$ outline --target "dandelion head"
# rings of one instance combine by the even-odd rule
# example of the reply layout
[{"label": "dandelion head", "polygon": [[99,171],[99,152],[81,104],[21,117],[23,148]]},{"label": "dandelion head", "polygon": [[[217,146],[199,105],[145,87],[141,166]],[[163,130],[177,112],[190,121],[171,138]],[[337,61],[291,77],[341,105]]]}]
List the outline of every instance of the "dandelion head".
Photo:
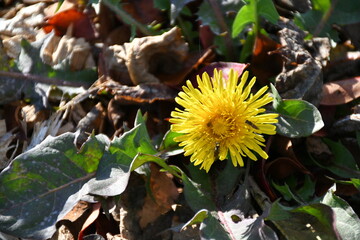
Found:
[{"label": "dandelion head", "polygon": [[176,108],[171,114],[170,122],[172,123],[171,130],[183,134],[173,139],[183,147],[185,156],[190,156],[190,161],[208,171],[216,159],[223,160],[230,156],[234,166],[244,166],[243,157],[248,157],[253,160],[257,160],[257,154],[263,158],[268,158],[267,154],[262,148],[264,145],[265,140],[262,134],[272,135],[276,133],[276,126],[278,114],[272,113],[265,113],[263,106],[269,103],[274,99],[266,92],[268,88],[267,86],[263,87],[255,94],[251,93],[251,89],[255,83],[256,79],[254,76],[248,83],[248,72],[243,73],[239,82],[238,77],[238,73],[231,69],[227,80],[222,76],[222,72],[215,69],[214,74],[211,79],[207,73],[203,73],[202,77],[197,76],[198,88],[194,88],[189,79],[183,89],[175,100],[183,109]]}]

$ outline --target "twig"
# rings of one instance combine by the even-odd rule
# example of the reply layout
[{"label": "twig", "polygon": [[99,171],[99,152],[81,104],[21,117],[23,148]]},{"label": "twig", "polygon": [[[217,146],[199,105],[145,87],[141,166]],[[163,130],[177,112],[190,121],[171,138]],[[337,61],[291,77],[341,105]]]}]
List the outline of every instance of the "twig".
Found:
[{"label": "twig", "polygon": [[71,82],[54,78],[49,78],[36,75],[26,74],[21,73],[17,72],[0,71],[0,77],[6,77],[23,80],[30,80],[28,81],[43,83],[51,85],[63,86],[80,87],[85,85],[86,84],[75,82]]},{"label": "twig", "polygon": [[221,31],[225,33],[224,36],[225,43],[227,51],[227,54],[230,59],[234,59],[234,49],[232,40],[230,36],[230,30],[227,25],[224,19],[224,17],[220,9],[219,4],[217,0],[208,0],[209,3],[214,12],[216,19],[219,25]]}]

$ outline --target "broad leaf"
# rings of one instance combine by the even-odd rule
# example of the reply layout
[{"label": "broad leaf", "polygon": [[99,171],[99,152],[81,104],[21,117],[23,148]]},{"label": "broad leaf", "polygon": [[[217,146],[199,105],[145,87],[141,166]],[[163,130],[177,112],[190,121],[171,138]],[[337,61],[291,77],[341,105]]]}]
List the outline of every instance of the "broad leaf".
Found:
[{"label": "broad leaf", "polygon": [[305,137],[310,135],[316,132],[321,129],[324,125],[321,115],[319,111],[315,106],[308,102],[303,100],[299,100],[291,99],[282,101],[275,87],[271,85],[272,92],[274,96],[273,107],[279,115],[277,126],[277,132],[282,135],[292,138],[299,137]]},{"label": "broad leaf", "polygon": [[360,178],[360,172],[355,160],[350,151],[343,145],[339,142],[335,142],[329,139],[325,138],[322,140],[328,145],[330,149],[334,156],[325,163],[321,163],[318,161],[314,160],[315,163],[324,168],[341,177],[348,178]]},{"label": "broad leaf", "polygon": [[184,195],[187,202],[194,212],[204,209],[211,211],[216,210],[216,207],[212,198],[211,193],[212,192],[211,187],[210,179],[208,174],[204,171],[199,170],[197,167],[190,164],[188,167],[191,173],[191,179],[186,174],[182,174],[182,178],[184,185]]},{"label": "broad leaf", "polygon": [[84,195],[88,193],[88,181],[95,176],[95,171],[99,162],[103,155],[105,147],[108,143],[107,137],[103,135],[92,137],[86,142],[80,151],[75,147],[74,142],[76,134],[72,133],[67,133],[57,137],[48,137],[40,144],[29,151],[18,156],[0,175],[0,231],[19,237],[25,238],[46,239],[50,237],[55,230],[55,223],[63,217],[76,203]]},{"label": "broad leaf", "polygon": [[203,222],[209,215],[209,212],[205,209],[201,209],[203,210],[200,210],[187,222],[181,227],[181,230],[194,224],[198,224]]},{"label": "broad leaf", "polygon": [[343,25],[348,24],[355,23],[360,21],[360,15],[356,13],[360,12],[360,2],[351,0],[334,1],[326,0],[313,0],[313,9],[303,14],[298,14],[295,21],[297,25],[298,25],[309,31],[312,34],[321,37],[326,37],[330,36],[333,40],[338,40],[338,33],[333,29],[333,24]]},{"label": "broad leaf", "polygon": [[322,203],[327,205],[331,207],[335,214],[336,223],[336,227],[342,239],[360,239],[360,219],[354,211],[349,204],[339,197],[334,194],[333,188],[330,188],[326,195],[323,197]]},{"label": "broad leaf", "polygon": [[[245,217],[250,213],[251,205],[251,200],[250,195],[245,185],[240,185],[235,193],[228,200],[224,206],[216,206],[214,203],[218,197],[211,187],[209,175],[202,171],[191,165],[190,169],[192,180],[183,173],[184,192],[185,198],[190,207],[196,212],[207,210],[207,216],[201,224],[200,227],[201,235],[202,239],[254,239],[267,239],[274,240],[278,239],[274,231],[267,226],[265,224],[262,217],[255,219]],[[225,192],[222,192],[220,197],[222,197]],[[222,183],[222,179],[216,183]],[[220,189],[221,186],[217,186],[216,189]]]},{"label": "broad leaf", "polygon": [[217,34],[217,35],[221,34],[223,29],[221,28],[224,26],[220,26],[218,17],[217,16],[215,12],[217,11],[222,14],[223,17],[224,15],[224,22],[229,26],[231,25],[231,21],[230,23],[231,18],[225,17],[228,13],[229,12],[236,11],[241,8],[244,4],[243,1],[239,0],[229,0],[225,1],[217,1],[217,6],[211,6],[211,5],[209,1],[203,1],[199,8],[199,10],[196,15],[198,15],[202,25],[209,26],[213,33]]},{"label": "broad leaf", "polygon": [[138,111],[134,126],[134,128],[129,131],[124,133],[121,137],[114,139],[109,147],[108,151],[105,152],[104,156],[99,164],[95,179],[91,180],[91,188],[90,193],[92,194],[104,196],[113,196],[121,194],[126,189],[131,171],[131,164],[136,158],[138,153],[153,154],[157,153],[152,145],[142,116],[140,111]]},{"label": "broad leaf", "polygon": [[318,235],[318,237],[322,239],[341,239],[335,227],[335,217],[334,213],[330,207],[319,203],[303,206],[293,209],[282,206],[278,201],[273,203],[267,220],[271,220],[285,237],[287,239],[297,240],[310,239],[316,239]]},{"label": "broad leaf", "polygon": [[139,166],[150,161],[158,163],[166,169],[175,173],[176,169],[168,167],[163,160],[148,156],[144,159],[138,158],[140,153],[155,154],[156,152],[150,141],[141,113],[138,112],[134,128],[115,139],[111,143],[105,135],[92,136],[83,146],[80,151],[74,145],[76,134],[72,133],[67,133],[57,137],[50,137],[34,148],[17,157],[10,166],[0,173],[0,231],[23,238],[47,239],[51,237],[55,230],[55,223],[59,220],[84,196],[88,194],[106,196],[113,196],[121,194],[125,189],[128,183],[132,165]]},{"label": "broad leaf", "polygon": [[238,12],[233,23],[232,28],[232,37],[234,38],[242,32],[249,23],[254,23],[256,28],[258,28],[260,16],[275,24],[279,17],[279,15],[276,10],[272,1],[270,0],[248,0],[249,3],[243,6]]}]

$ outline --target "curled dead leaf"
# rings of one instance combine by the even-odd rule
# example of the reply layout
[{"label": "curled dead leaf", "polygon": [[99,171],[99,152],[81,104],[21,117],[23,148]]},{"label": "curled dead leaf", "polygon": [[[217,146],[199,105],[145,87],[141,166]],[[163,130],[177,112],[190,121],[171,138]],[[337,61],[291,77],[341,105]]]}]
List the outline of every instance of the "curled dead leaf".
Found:
[{"label": "curled dead leaf", "polygon": [[180,28],[175,27],[164,34],[157,36],[152,36],[140,38],[136,38],[130,43],[126,43],[123,45],[114,45],[109,47],[105,52],[105,58],[108,61],[109,71],[113,75],[113,79],[123,82],[124,80],[115,76],[120,76],[123,78],[130,78],[131,82],[135,85],[143,83],[159,83],[160,81],[158,75],[179,73],[182,70],[184,63],[188,57],[188,45],[182,37]]},{"label": "curled dead leaf", "polygon": [[[318,105],[321,99],[322,88],[323,80],[321,59],[325,57],[326,53],[317,54],[320,48],[319,44],[314,44],[319,48],[314,48],[310,53],[308,44],[304,41],[306,34],[301,30],[291,21],[285,21],[280,23],[281,29],[278,33],[282,47],[276,51],[280,53],[284,60],[284,65],[281,73],[276,78],[275,86],[283,98],[292,99],[303,99],[315,105]],[[324,39],[320,45],[322,45],[324,49],[330,49],[328,40]]]}]

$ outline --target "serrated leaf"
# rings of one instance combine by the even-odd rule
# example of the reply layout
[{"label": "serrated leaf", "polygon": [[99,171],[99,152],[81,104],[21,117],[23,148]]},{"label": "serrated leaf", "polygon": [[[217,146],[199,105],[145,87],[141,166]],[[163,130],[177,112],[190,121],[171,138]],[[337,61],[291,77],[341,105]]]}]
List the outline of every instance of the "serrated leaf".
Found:
[{"label": "serrated leaf", "polygon": [[90,193],[95,195],[108,196],[113,196],[121,194],[126,189],[131,171],[131,166],[139,153],[149,154],[153,154],[157,153],[151,143],[145,124],[144,120],[140,111],[138,111],[134,125],[134,128],[126,132],[120,137],[113,140],[110,145],[107,152],[104,153],[104,156],[99,164],[96,175],[96,178],[91,181],[91,188]]},{"label": "serrated leaf", "polygon": [[[45,239],[50,238],[55,230],[55,223],[59,220],[85,195],[115,196],[121,194],[126,188],[130,174],[131,166],[139,153],[155,154],[156,152],[151,144],[141,113],[138,111],[135,127],[110,143],[109,139],[104,135],[91,136],[89,140],[84,144],[80,151],[74,145],[76,133],[67,133],[55,138],[50,137],[34,148],[16,158],[9,167],[0,173],[0,231],[20,237],[26,238]],[[143,160],[138,166],[147,162]],[[168,169],[173,170],[164,164]]]},{"label": "serrated leaf", "polygon": [[85,143],[80,151],[75,147],[74,142],[76,134],[72,133],[67,133],[57,137],[48,137],[40,144],[29,151],[18,156],[0,175],[0,231],[19,237],[25,238],[46,239],[52,236],[55,230],[55,223],[59,220],[79,201],[82,196],[88,193],[88,186],[87,182],[95,176],[95,170],[102,156],[108,141],[107,137],[103,135],[92,137]]},{"label": "serrated leaf", "polygon": [[331,207],[335,213],[336,227],[342,239],[360,239],[360,219],[348,203],[339,197],[334,194],[333,188],[331,187],[321,202]]}]

